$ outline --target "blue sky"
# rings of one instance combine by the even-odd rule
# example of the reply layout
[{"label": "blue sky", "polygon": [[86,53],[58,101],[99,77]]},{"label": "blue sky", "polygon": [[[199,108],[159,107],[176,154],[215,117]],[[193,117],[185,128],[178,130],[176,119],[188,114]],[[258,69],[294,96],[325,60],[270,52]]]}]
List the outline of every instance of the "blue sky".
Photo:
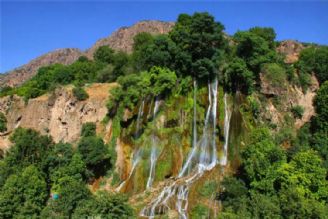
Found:
[{"label": "blue sky", "polygon": [[291,1],[276,1],[270,2],[252,1],[233,2],[223,1],[218,2],[212,1],[189,1],[185,0],[173,1],[131,1],[111,2],[63,1],[56,2],[6,1],[0,0],[1,11],[0,16],[0,44],[0,72],[5,72],[26,63],[37,56],[58,48],[79,48],[83,50],[87,49],[98,39],[107,36],[120,27],[129,26],[141,20],[153,20],[174,21],[180,13],[192,13],[196,11],[207,11],[214,15],[217,20],[224,24],[227,33],[232,34],[239,30],[245,30],[254,26],[267,26],[272,27],[276,30],[278,40],[293,39],[305,42],[311,42],[328,45],[328,2],[320,1],[316,2],[304,1],[299,2]]}]

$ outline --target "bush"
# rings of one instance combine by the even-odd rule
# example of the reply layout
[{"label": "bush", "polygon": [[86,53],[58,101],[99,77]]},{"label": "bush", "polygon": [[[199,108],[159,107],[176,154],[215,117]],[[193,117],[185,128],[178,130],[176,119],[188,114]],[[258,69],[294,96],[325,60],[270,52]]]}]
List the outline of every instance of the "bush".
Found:
[{"label": "bush", "polygon": [[327,80],[328,80],[328,47],[311,47],[304,49],[300,54],[299,60],[296,64],[299,69],[303,72],[309,74],[313,72],[315,73],[320,83],[322,83]]},{"label": "bush", "polygon": [[304,113],[304,108],[302,106],[298,105],[297,106],[293,106],[291,109],[291,111],[293,114],[295,118],[297,118],[301,119]]},{"label": "bush", "polygon": [[269,82],[275,87],[284,87],[286,84],[286,72],[284,68],[278,64],[276,63],[267,63],[269,64],[264,64],[261,69],[261,71],[264,75],[265,79]]},{"label": "bush", "polygon": [[79,143],[78,144],[78,150],[81,155],[83,160],[87,166],[87,168],[92,172],[90,173],[96,177],[101,176],[105,174],[109,166],[110,168],[110,157],[107,145],[105,145],[102,139],[98,137],[94,136],[90,136],[88,137],[82,137]]},{"label": "bush", "polygon": [[81,101],[86,100],[89,96],[86,92],[82,87],[77,87],[73,88],[73,94],[77,99],[77,100]]},{"label": "bush", "polygon": [[205,206],[200,204],[198,205],[197,205],[192,209],[191,214],[191,218],[205,218],[209,215],[208,214],[209,209]]},{"label": "bush", "polygon": [[114,62],[114,50],[110,48],[107,46],[101,46],[95,51],[94,55],[94,59],[97,61],[109,64]]},{"label": "bush", "polygon": [[95,136],[96,134],[96,124],[92,122],[86,122],[88,123],[84,123],[82,126],[81,135],[82,137]]},{"label": "bush", "polygon": [[228,65],[225,70],[226,86],[233,92],[240,91],[246,94],[250,94],[253,90],[254,86],[254,76],[253,72],[248,70],[247,66],[244,60],[239,58],[234,58]]},{"label": "bush", "polygon": [[4,132],[7,131],[7,120],[5,116],[1,111],[0,114],[0,132]]}]

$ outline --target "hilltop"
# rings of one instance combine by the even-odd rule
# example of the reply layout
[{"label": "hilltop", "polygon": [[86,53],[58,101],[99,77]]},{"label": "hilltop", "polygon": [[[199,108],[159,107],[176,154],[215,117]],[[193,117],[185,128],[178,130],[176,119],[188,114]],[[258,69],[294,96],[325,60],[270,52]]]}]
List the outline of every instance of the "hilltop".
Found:
[{"label": "hilltop", "polygon": [[57,49],[34,59],[28,63],[24,65],[6,73],[2,75],[0,73],[0,87],[10,86],[11,87],[19,86],[20,85],[32,77],[36,74],[38,69],[41,67],[57,63],[67,65],[72,63],[78,59],[79,57],[84,55],[92,59],[94,54],[95,50],[101,46],[108,46],[118,51],[123,51],[129,53],[132,51],[133,39],[138,33],[145,32],[153,34],[164,34],[169,32],[172,28],[174,24],[173,22],[165,22],[159,21],[152,20],[148,21],[141,21],[135,24],[130,27],[123,27],[114,32],[109,36],[105,38],[99,40],[90,48],[84,51],[74,48]]}]

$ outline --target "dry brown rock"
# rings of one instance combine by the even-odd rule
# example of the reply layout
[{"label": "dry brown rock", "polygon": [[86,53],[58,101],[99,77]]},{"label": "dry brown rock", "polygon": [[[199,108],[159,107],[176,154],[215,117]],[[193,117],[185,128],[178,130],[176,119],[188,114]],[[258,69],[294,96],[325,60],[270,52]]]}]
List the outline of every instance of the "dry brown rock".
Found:
[{"label": "dry brown rock", "polygon": [[122,51],[130,53],[132,51],[133,43],[133,38],[139,33],[143,32],[147,32],[151,34],[164,34],[169,32],[174,26],[174,22],[151,21],[142,21],[137,23],[130,27],[125,27],[121,28],[108,37],[98,40],[90,49],[86,51],[87,57],[92,58],[93,53],[101,46],[109,46],[115,50]]},{"label": "dry brown rock", "polygon": [[283,54],[286,55],[285,60],[286,63],[293,63],[297,61],[300,53],[304,48],[304,46],[300,43],[293,40],[285,40],[287,41],[282,41],[277,48],[277,50],[278,52]]},{"label": "dry brown rock", "polygon": [[[113,83],[111,84],[93,84],[86,88],[89,98],[84,101],[77,101],[72,92],[72,87],[59,88],[52,94],[44,95],[34,99],[29,100],[27,104],[25,104],[22,98],[17,96],[11,97],[8,96],[0,99],[0,112],[4,113],[7,119],[7,124],[8,132],[13,131],[16,127],[31,128],[36,130],[43,134],[50,134],[55,142],[63,141],[64,142],[74,142],[79,139],[82,124],[88,122],[95,122],[99,127],[107,112],[106,103],[109,97],[109,90],[113,87],[117,86],[117,84]],[[111,126],[106,126],[103,131],[104,133],[111,132]],[[4,136],[1,141],[4,141]]]}]

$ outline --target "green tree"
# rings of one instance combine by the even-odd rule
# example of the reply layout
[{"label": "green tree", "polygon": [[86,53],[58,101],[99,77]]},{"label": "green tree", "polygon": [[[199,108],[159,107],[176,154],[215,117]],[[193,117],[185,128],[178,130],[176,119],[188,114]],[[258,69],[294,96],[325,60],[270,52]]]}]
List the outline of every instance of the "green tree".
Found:
[{"label": "green tree", "polygon": [[[214,77],[215,73],[209,66],[215,65],[213,64],[209,64],[208,61],[215,62],[219,50],[224,51],[227,45],[227,41],[224,37],[223,32],[224,27],[221,23],[215,22],[214,17],[206,13],[195,13],[191,16],[184,14],[179,15],[178,19],[173,29],[170,33],[170,37],[177,46],[177,54],[175,65],[175,69],[179,74],[190,75],[199,79],[204,78],[206,79]],[[201,74],[197,71],[202,70]],[[193,66],[192,63],[198,63]]]},{"label": "green tree", "polygon": [[167,36],[165,35],[161,35],[154,37],[154,39],[146,46],[140,47],[137,51],[138,56],[136,56],[137,60],[136,61],[138,66],[142,66],[141,69],[145,70],[149,70],[151,67],[156,66],[165,67],[169,68],[172,67],[175,59],[176,47],[175,43]]},{"label": "green tree", "polygon": [[242,163],[246,173],[251,186],[252,187],[262,191],[272,192],[274,189],[273,181],[275,180],[275,171],[280,165],[286,161],[285,153],[283,152],[281,148],[274,144],[274,142],[269,132],[266,128],[259,128],[251,133],[249,145],[242,151],[242,156],[243,160]]},{"label": "green tree", "polygon": [[314,101],[314,104],[317,115],[318,120],[316,125],[321,129],[326,129],[327,131],[328,123],[328,82],[326,82],[321,85],[319,91],[318,89],[317,94]]},{"label": "green tree", "polygon": [[271,49],[269,43],[263,38],[259,35],[248,31],[239,31],[234,35],[234,39],[237,43],[237,47],[236,50],[237,56],[245,60],[250,70],[251,70],[258,76],[261,69],[261,65],[265,63],[275,63],[277,59],[275,50]]},{"label": "green tree", "polygon": [[85,122],[82,126],[81,135],[83,137],[93,136],[96,136],[96,124],[92,122],[88,122],[86,124]]},{"label": "green tree", "polygon": [[50,199],[45,207],[41,213],[41,218],[53,218],[57,217],[64,218],[70,218],[72,215],[79,202],[83,200],[88,199],[92,196],[90,192],[84,183],[69,176],[64,176],[58,180],[56,184],[52,188],[52,192],[58,194],[59,198],[58,200],[54,199]]},{"label": "green tree", "polygon": [[93,173],[95,177],[98,177],[105,174],[105,172],[110,166],[110,158],[108,149],[107,145],[105,145],[102,139],[98,137],[94,136],[91,136],[87,137],[82,137],[78,144],[78,150],[81,155],[82,155],[82,158],[86,165],[89,170]]},{"label": "green tree", "polygon": [[298,192],[296,188],[292,187],[291,188],[283,189],[279,194],[281,213],[282,217],[285,218],[325,218],[328,214],[327,206],[325,203],[315,200],[316,199],[307,198],[303,196]]},{"label": "green tree", "polygon": [[126,219],[134,217],[133,210],[127,203],[127,197],[123,195],[119,194],[110,194],[106,192],[98,192],[94,198],[90,199],[84,200],[80,202],[78,206],[73,215],[73,218],[82,218],[87,216],[96,217],[116,219],[122,218],[126,218]]},{"label": "green tree", "polygon": [[0,199],[0,215],[2,218],[23,217],[23,218],[30,217],[35,217],[39,214],[43,207],[45,203],[46,199],[48,195],[47,190],[47,186],[45,180],[42,175],[42,173],[38,170],[36,166],[31,165],[23,169],[22,173],[17,175],[11,175],[7,180],[5,184],[1,190]]},{"label": "green tree", "polygon": [[176,85],[177,79],[175,72],[171,71],[170,70],[166,68],[161,68],[156,66],[152,68],[151,68],[149,72],[150,76],[151,74],[151,79],[150,79],[152,83],[154,95],[157,96],[163,94],[161,95],[165,95],[169,94],[173,87]]},{"label": "green tree", "polygon": [[280,166],[278,170],[279,176],[276,182],[280,185],[278,186],[283,189],[294,188],[301,196],[311,198],[318,200],[327,200],[328,196],[328,185],[326,179],[326,170],[323,166],[322,160],[315,151],[310,150],[310,151],[299,152],[293,157],[291,161]]},{"label": "green tree", "polygon": [[273,28],[267,27],[254,27],[249,29],[249,32],[253,33],[261,37],[267,41],[270,46],[270,48],[274,48],[275,47],[275,43],[274,41],[276,37],[276,34]]},{"label": "green tree", "polygon": [[40,167],[44,167],[44,162],[46,159],[50,150],[53,145],[51,138],[47,136],[42,136],[37,132],[31,129],[17,128],[10,138],[14,145],[10,149],[6,158],[6,162],[11,166],[24,167],[28,166],[32,164],[35,164]]},{"label": "green tree", "polygon": [[296,64],[297,66],[303,74],[310,74],[313,72],[315,73],[320,83],[324,83],[328,78],[328,47],[324,46],[320,46],[322,47],[310,47],[305,49],[301,51],[300,55],[299,60]]},{"label": "green tree", "polygon": [[111,64],[108,65],[102,69],[99,70],[96,74],[96,81],[102,83],[108,82],[112,82],[116,80],[116,76],[114,74],[114,66]]},{"label": "green tree", "polygon": [[95,57],[93,58],[97,61],[105,63],[110,64],[114,62],[114,50],[107,46],[99,46],[101,47],[97,48],[93,56]]},{"label": "green tree", "polygon": [[235,58],[229,63],[225,69],[224,73],[225,75],[226,84],[229,89],[234,92],[239,91],[248,94],[252,92],[254,88],[254,84],[255,82],[253,73],[249,70],[248,69],[246,64],[243,60],[239,58]]}]

